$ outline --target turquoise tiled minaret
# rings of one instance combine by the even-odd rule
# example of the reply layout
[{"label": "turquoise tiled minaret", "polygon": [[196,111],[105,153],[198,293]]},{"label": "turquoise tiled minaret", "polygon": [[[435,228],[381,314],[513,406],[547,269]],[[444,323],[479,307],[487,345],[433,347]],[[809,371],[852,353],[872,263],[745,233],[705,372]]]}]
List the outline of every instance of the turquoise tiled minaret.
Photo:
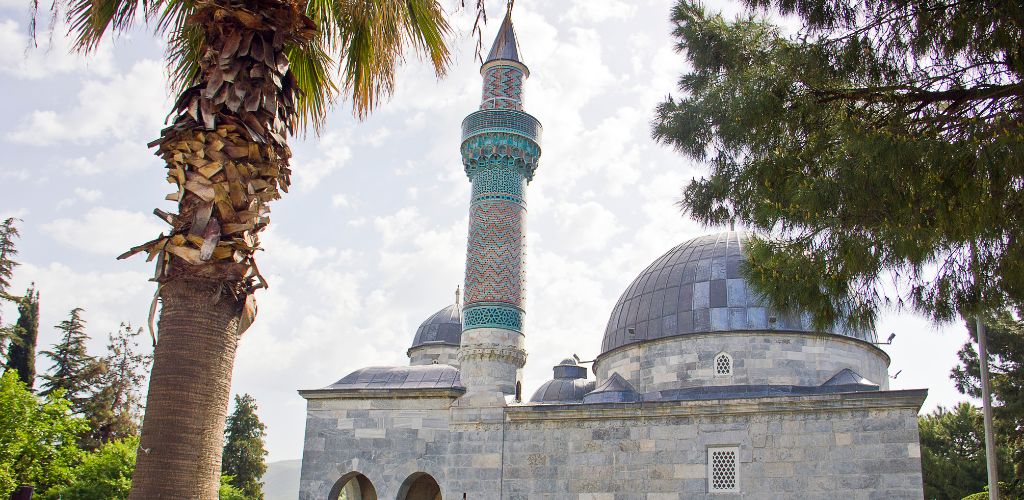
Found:
[{"label": "turquoise tiled minaret", "polygon": [[509,12],[504,19],[494,43],[481,69],[483,88],[480,110],[468,115],[463,122],[461,152],[466,173],[472,184],[466,266],[462,342],[459,353],[462,383],[467,387],[467,398],[496,402],[501,394],[516,394],[526,356],[523,348],[525,280],[526,188],[536,169],[541,152],[539,144],[542,127],[536,119],[523,111],[523,83],[530,73],[519,57],[519,48]]}]

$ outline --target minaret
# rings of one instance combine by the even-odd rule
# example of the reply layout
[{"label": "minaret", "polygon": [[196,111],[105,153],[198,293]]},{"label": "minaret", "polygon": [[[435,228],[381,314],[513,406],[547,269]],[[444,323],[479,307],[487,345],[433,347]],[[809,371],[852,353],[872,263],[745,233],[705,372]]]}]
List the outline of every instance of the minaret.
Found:
[{"label": "minaret", "polygon": [[530,71],[519,59],[519,49],[509,10],[503,21],[493,45],[481,68],[483,90],[480,110],[469,115],[463,120],[461,152],[465,171],[472,185],[463,308],[463,332],[459,354],[461,365],[461,381],[468,390],[462,405],[504,405],[503,395],[517,394],[526,355],[524,348],[525,286],[526,188],[536,169],[541,152],[539,144],[542,128],[536,119],[523,111],[523,83]]}]

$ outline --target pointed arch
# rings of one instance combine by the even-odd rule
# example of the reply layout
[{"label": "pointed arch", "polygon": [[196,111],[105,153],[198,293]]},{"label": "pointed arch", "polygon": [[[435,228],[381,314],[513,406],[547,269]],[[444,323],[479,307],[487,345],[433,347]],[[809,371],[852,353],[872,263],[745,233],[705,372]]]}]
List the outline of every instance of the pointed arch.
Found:
[{"label": "pointed arch", "polygon": [[403,482],[396,500],[442,500],[442,496],[439,484],[431,475],[424,472],[417,472],[412,474]]},{"label": "pointed arch", "polygon": [[375,488],[370,480],[364,475],[356,471],[352,471],[344,475],[335,483],[330,492],[328,498],[330,500],[378,500],[377,494]]}]

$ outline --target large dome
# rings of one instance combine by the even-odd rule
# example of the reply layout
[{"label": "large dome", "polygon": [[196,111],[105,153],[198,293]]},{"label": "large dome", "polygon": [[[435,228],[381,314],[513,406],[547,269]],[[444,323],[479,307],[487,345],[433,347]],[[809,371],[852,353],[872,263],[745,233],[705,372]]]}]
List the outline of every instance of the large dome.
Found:
[{"label": "large dome", "polygon": [[411,349],[429,345],[445,345],[458,347],[460,345],[462,330],[461,309],[458,304],[452,304],[438,311],[425,320],[418,328],[412,344]]},{"label": "large dome", "polygon": [[[765,331],[815,332],[807,315],[795,314],[778,314],[766,307],[763,299],[754,293],[740,274],[740,268],[746,261],[744,249],[748,236],[743,232],[731,231],[696,238],[680,244],[657,259],[636,278],[619,299],[611,313],[602,344],[602,354],[626,345],[664,338],[704,332]],[[837,327],[833,333],[872,341],[868,332],[849,332]]]}]

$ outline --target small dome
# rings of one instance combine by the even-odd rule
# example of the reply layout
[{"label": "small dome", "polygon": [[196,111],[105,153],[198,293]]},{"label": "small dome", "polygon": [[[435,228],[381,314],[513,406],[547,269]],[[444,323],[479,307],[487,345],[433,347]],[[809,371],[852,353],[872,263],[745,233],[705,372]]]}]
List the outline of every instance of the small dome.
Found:
[{"label": "small dome", "polygon": [[461,342],[462,326],[461,309],[456,303],[442,309],[429,317],[418,328],[410,349],[427,345],[446,345],[458,347]]},{"label": "small dome", "polygon": [[533,403],[581,403],[586,394],[594,389],[595,381],[587,380],[587,368],[579,366],[573,358],[566,358],[553,368],[554,379],[543,384],[529,400]]},{"label": "small dome", "polygon": [[[767,308],[763,298],[755,294],[741,274],[740,269],[747,262],[744,250],[748,240],[746,233],[731,231],[696,238],[680,244],[657,259],[635,279],[618,300],[610,316],[602,344],[602,353],[630,344],[700,332],[767,331],[815,332],[806,314],[779,314]],[[873,332],[852,332],[837,327],[833,333],[873,341]]]},{"label": "small dome", "polygon": [[595,403],[615,403],[638,402],[641,398],[630,383],[617,373],[612,373],[612,375],[603,383],[585,396],[583,402],[588,404]]}]

